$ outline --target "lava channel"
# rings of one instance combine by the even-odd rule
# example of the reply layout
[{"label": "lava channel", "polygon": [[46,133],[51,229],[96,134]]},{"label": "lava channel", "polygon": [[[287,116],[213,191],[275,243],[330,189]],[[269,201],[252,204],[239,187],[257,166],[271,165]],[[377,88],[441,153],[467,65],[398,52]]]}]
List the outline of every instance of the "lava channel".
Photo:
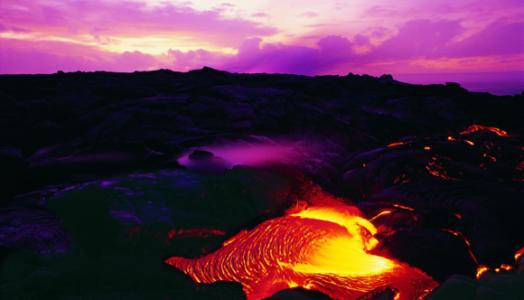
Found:
[{"label": "lava channel", "polygon": [[377,232],[372,223],[356,214],[356,208],[351,206],[317,207],[306,207],[299,211],[290,212],[285,216],[267,220],[248,232],[246,229],[225,242],[221,248],[212,253],[202,257],[193,259],[180,257],[170,257],[164,262],[179,269],[198,283],[211,283],[219,281],[231,281],[241,283],[248,300],[262,299],[270,296],[281,290],[296,287],[319,291],[334,299],[355,299],[372,291],[389,287],[397,292],[395,299],[419,299],[428,294],[437,284],[434,280],[419,269],[392,259],[367,253],[379,243],[373,236]]}]

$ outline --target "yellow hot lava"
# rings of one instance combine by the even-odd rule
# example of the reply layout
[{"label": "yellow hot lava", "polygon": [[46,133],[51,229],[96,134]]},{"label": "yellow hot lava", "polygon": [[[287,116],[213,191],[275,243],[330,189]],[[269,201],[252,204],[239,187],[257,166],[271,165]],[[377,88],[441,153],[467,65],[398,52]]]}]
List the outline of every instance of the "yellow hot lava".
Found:
[{"label": "yellow hot lava", "polygon": [[243,231],[224,243],[222,247],[213,253],[196,259],[173,257],[166,260],[167,264],[177,267],[197,282],[208,283],[219,281],[235,281],[241,283],[248,299],[261,299],[268,297],[281,290],[293,287],[301,287],[320,291],[335,299],[355,299],[371,291],[391,287],[397,289],[399,299],[415,299],[425,295],[436,286],[436,282],[419,270],[392,259],[367,253],[379,243],[373,236],[377,230],[371,222],[360,216],[357,208],[344,205],[298,207],[289,211],[286,216],[268,220],[248,231]]},{"label": "yellow hot lava", "polygon": [[343,207],[336,208],[330,207],[311,207],[291,215],[299,218],[321,220],[336,223],[345,228],[350,235],[344,235],[337,237],[326,238],[325,241],[318,246],[311,249],[310,258],[306,263],[301,263],[291,266],[294,271],[303,273],[330,274],[328,273],[337,274],[343,276],[367,276],[382,273],[392,269],[394,265],[391,261],[383,257],[369,254],[365,251],[371,250],[379,243],[373,236],[377,231],[374,225],[367,220],[361,217],[353,215],[348,211],[344,211]]}]

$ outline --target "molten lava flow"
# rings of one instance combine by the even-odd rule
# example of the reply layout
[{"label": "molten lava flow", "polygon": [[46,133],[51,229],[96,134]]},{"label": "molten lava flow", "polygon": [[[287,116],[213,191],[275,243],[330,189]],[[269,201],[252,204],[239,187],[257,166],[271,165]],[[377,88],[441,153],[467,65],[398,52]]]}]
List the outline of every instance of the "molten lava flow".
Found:
[{"label": "molten lava flow", "polygon": [[477,269],[476,274],[476,278],[479,279],[486,273],[489,271],[489,267],[482,265],[480,265]]},{"label": "molten lava flow", "polygon": [[521,248],[517,251],[516,252],[514,256],[515,261],[518,262],[518,261],[522,256],[523,254],[524,256],[524,247]]},{"label": "molten lava flow", "polygon": [[514,267],[510,265],[506,264],[502,264],[498,267],[494,268],[490,268],[486,266],[482,265],[479,265],[476,272],[476,277],[479,281],[486,273],[490,272],[493,272],[498,273],[506,271],[506,272],[511,271],[515,268]]},{"label": "molten lava flow", "polygon": [[471,243],[464,235],[464,234],[458,231],[453,230],[445,228],[442,230],[451,234],[461,239],[465,244],[467,248],[468,252],[470,256],[477,266],[481,267],[476,257],[471,248]]},{"label": "molten lava flow", "polygon": [[471,146],[475,146],[475,143],[472,141],[465,139],[464,138],[464,142]]},{"label": "molten lava flow", "polygon": [[478,265],[476,274],[476,278],[479,280],[486,274],[490,272],[500,273],[503,272],[510,272],[516,268],[519,269],[521,268],[518,266],[522,264],[519,261],[523,254],[524,256],[524,247],[523,247],[516,251],[516,252],[514,256],[515,262],[515,266],[510,266],[512,265],[502,263],[499,267],[491,268],[487,266],[483,265]]},{"label": "molten lava flow", "polygon": [[409,142],[405,141],[396,141],[398,142],[394,142],[387,145],[388,148],[392,148],[401,146],[409,144]]},{"label": "molten lava flow", "polygon": [[396,203],[392,205],[393,207],[398,208],[404,210],[411,211],[411,212],[415,211],[415,209],[406,205]]},{"label": "molten lava flow", "polygon": [[359,216],[356,207],[337,205],[339,206],[319,206],[296,208],[285,216],[266,221],[249,231],[243,231],[224,243],[222,247],[213,253],[196,259],[173,257],[167,259],[166,263],[176,267],[200,283],[212,283],[218,281],[233,281],[241,283],[248,299],[260,299],[268,297],[281,290],[298,286],[308,289],[317,290],[335,299],[354,299],[374,290],[391,287],[397,290],[399,299],[415,299],[425,295],[436,286],[436,282],[420,270],[392,259],[367,253],[379,243],[373,236],[376,232],[374,225],[369,221]]},{"label": "molten lava flow", "polygon": [[479,131],[488,131],[502,137],[509,137],[508,132],[499,128],[495,127],[486,126],[477,124],[473,124],[464,129],[461,133],[460,131],[460,135],[463,135],[473,133]]},{"label": "molten lava flow", "polygon": [[444,166],[441,164],[441,160],[445,160],[444,158],[440,158],[437,156],[433,156],[432,158],[425,167],[425,168],[428,172],[430,174],[433,176],[438,177],[444,180],[457,180],[457,178],[452,177],[448,175],[446,170]]}]

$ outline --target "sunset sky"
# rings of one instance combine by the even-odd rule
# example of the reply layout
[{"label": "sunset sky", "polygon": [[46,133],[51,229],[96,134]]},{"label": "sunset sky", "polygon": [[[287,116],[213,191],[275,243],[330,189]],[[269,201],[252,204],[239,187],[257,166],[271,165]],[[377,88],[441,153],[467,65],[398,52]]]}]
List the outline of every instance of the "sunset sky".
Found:
[{"label": "sunset sky", "polygon": [[[524,5],[522,0],[323,0],[244,0],[221,2],[208,0],[192,1],[142,0],[117,1],[113,0],[0,0],[0,73],[52,73],[59,70],[68,71],[129,71],[165,68],[182,71],[200,68],[204,65],[235,72],[274,72],[312,75],[329,74],[365,73],[375,75],[391,73],[394,77],[413,82],[457,81],[469,84],[489,81],[500,89],[505,83],[512,92],[524,89]],[[477,89],[492,90],[485,86]]]}]

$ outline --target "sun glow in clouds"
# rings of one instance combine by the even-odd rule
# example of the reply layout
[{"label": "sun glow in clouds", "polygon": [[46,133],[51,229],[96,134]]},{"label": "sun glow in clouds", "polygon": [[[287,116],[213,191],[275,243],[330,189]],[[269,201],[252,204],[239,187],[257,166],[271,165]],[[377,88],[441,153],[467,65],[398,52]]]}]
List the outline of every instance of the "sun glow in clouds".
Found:
[{"label": "sun glow in clouds", "polygon": [[132,71],[164,68],[181,71],[201,68],[207,66],[228,71],[248,73],[258,72],[303,74],[307,75],[361,73],[376,75],[388,73],[401,80],[416,83],[458,82],[468,89],[501,93],[519,93],[524,87],[522,72],[524,65],[524,28],[522,4],[513,0],[481,0],[465,4],[450,0],[422,1],[410,0],[395,2],[383,0],[327,1],[304,0],[297,6],[293,0],[267,1],[230,1],[223,3],[208,0],[188,1],[133,0],[129,1],[97,0],[88,1],[58,0],[2,0],[0,6],[0,74],[41,73],[53,73],[57,71]]}]

